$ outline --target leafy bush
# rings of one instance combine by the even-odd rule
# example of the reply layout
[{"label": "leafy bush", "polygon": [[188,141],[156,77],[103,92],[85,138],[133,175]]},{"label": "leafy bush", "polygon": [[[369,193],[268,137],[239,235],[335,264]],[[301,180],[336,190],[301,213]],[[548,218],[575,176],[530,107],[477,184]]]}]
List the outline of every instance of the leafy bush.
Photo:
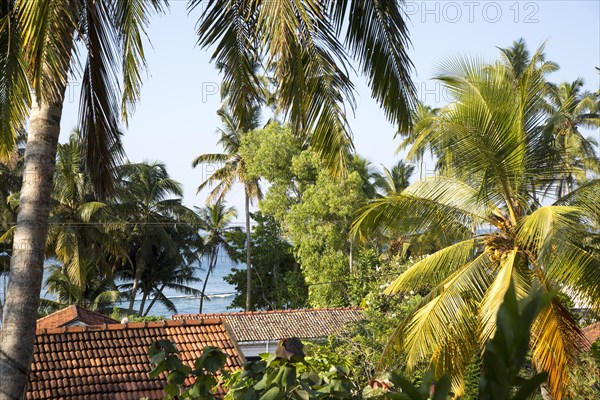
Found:
[{"label": "leafy bush", "polygon": [[[221,379],[228,374],[224,369],[227,357],[219,348],[211,346],[204,348],[201,356],[195,360],[193,368],[181,362],[178,356],[178,351],[173,343],[167,340],[161,340],[151,345],[148,352],[151,362],[157,366],[149,373],[149,378],[154,378],[166,372],[168,384],[163,389],[167,395],[164,399],[215,399]],[[183,386],[188,378],[193,378],[193,383],[186,387]]]}]

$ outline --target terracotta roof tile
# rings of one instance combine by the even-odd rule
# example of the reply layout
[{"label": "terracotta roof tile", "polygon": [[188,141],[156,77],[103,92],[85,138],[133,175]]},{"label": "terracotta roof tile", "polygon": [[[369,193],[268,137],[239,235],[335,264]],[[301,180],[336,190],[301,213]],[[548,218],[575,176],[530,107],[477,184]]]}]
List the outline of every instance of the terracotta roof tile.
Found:
[{"label": "terracotta roof tile", "polygon": [[585,337],[589,343],[587,343],[587,348],[597,340],[600,339],[600,322],[596,322],[598,323],[591,324],[581,329]]},{"label": "terracotta roof tile", "polygon": [[38,319],[37,324],[37,329],[52,328],[64,327],[76,323],[81,323],[87,325],[115,324],[119,322],[102,314],[91,311],[76,305],[73,305],[68,307],[48,315],[48,316]]},{"label": "terracotta roof tile", "polygon": [[172,316],[173,320],[194,320],[200,318],[224,318],[234,340],[240,342],[277,340],[290,337],[296,337],[305,339],[326,337],[337,332],[349,322],[363,320],[365,316],[361,308],[326,308],[324,309],[276,310],[268,311],[244,312],[213,314],[182,314]]},{"label": "terracotta roof tile", "polygon": [[[145,396],[151,399],[162,399],[165,395],[162,389],[166,384],[165,374],[155,379],[150,379],[147,374],[153,367],[147,355],[148,346],[155,341],[167,338],[177,345],[182,361],[191,364],[209,343],[219,346],[229,356],[227,365],[231,370],[243,366],[244,359],[238,353],[222,320],[212,318],[206,320],[198,319],[186,321],[169,321],[75,327],[41,329],[37,331],[36,341],[27,394],[27,399],[138,399]],[[208,337],[208,331],[214,332],[214,340]]]}]

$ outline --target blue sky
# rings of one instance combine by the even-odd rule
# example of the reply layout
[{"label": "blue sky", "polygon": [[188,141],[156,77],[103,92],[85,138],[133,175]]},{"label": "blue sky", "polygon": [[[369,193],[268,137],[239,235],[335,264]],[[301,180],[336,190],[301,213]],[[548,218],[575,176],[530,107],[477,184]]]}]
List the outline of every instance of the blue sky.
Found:
[{"label": "blue sky", "polygon": [[[436,74],[439,64],[447,58],[461,54],[480,56],[487,61],[498,58],[497,46],[506,47],[522,36],[532,51],[545,41],[547,58],[558,63],[561,69],[549,77],[556,82],[584,77],[588,90],[598,90],[600,78],[593,67],[600,66],[600,0],[581,1],[510,1],[406,1],[406,11],[410,16],[411,58],[415,66],[414,78],[421,100],[435,107],[445,104],[444,93],[431,78]],[[217,151],[215,128],[220,125],[216,112],[220,105],[218,90],[220,79],[210,59],[210,52],[196,47],[195,25],[200,11],[187,14],[186,1],[173,0],[168,14],[153,18],[148,32],[153,46],[147,48],[148,72],[139,104],[124,137],[125,150],[130,161],[160,160],[166,163],[170,175],[184,185],[184,201],[186,205],[204,205],[205,194],[196,195],[196,188],[208,171],[191,169],[191,160],[199,154]],[[393,154],[399,139],[393,140],[395,129],[386,120],[380,108],[372,98],[363,76],[355,78],[357,106],[356,114],[349,117],[357,151],[375,164],[391,165],[402,156]],[[72,82],[69,87],[61,127],[61,139],[65,141],[77,120],[78,82]],[[229,197],[229,202],[243,211],[243,190],[238,186]],[[598,138],[600,132],[592,132]]]}]

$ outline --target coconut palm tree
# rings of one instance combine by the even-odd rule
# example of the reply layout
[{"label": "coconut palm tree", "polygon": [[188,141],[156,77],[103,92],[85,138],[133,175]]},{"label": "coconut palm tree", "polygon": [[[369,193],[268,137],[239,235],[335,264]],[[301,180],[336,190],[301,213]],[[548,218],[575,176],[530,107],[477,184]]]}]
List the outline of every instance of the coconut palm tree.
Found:
[{"label": "coconut palm tree", "polygon": [[66,306],[76,304],[88,309],[94,310],[105,313],[110,313],[115,303],[122,299],[123,295],[117,288],[113,276],[100,274],[95,263],[88,263],[81,267],[87,275],[85,279],[86,284],[82,286],[74,282],[67,273],[63,265],[59,264],[53,264],[47,267],[50,274],[45,283],[48,292],[56,296],[55,300],[42,299],[40,309],[42,313],[50,313],[65,308]]},{"label": "coconut palm tree", "polygon": [[[532,57],[530,52],[524,39],[521,38],[513,42],[511,46],[504,48],[499,48],[501,55],[501,62],[508,67],[515,80],[521,79],[526,70],[530,68]],[[543,52],[538,51],[535,56],[536,67],[544,74],[547,74],[558,70],[559,66],[554,62],[546,60],[545,55]]]},{"label": "coconut palm tree", "polygon": [[392,194],[397,194],[403,191],[407,187],[409,186],[409,181],[414,172],[415,168],[413,164],[406,164],[402,159],[393,166],[391,170],[386,167],[383,167],[383,172],[376,172],[374,176],[374,184],[383,196],[388,196]]},{"label": "coconut palm tree", "polygon": [[172,230],[178,223],[193,222],[194,211],[182,205],[181,200],[183,193],[181,184],[169,177],[165,165],[159,162],[145,162],[141,163],[127,163],[119,168],[119,185],[116,190],[115,204],[112,206],[116,213],[122,217],[126,225],[123,239],[127,248],[127,261],[122,264],[121,269],[129,270],[132,281],[130,296],[129,310],[132,311],[141,277],[145,274],[151,274],[159,253],[165,252],[172,255],[179,253],[180,247],[172,234]]},{"label": "coconut palm tree", "polygon": [[[75,0],[69,2],[10,0],[0,5],[0,59],[2,100],[0,104],[0,155],[7,155],[15,144],[15,133],[26,125],[25,120],[29,116],[28,135],[18,220],[14,234],[14,247],[0,342],[0,378],[3,383],[2,398],[19,398],[25,389],[35,336],[35,317],[39,302],[52,190],[52,180],[67,80],[72,72],[82,71],[80,106],[80,130],[85,143],[86,163],[91,166],[93,186],[99,194],[111,191],[113,173],[119,157],[113,146],[120,141],[118,130],[119,120],[130,112],[140,96],[141,76],[140,71],[145,65],[143,37],[150,12],[163,10],[163,1],[119,0],[112,2]],[[77,68],[75,63],[83,61],[83,68]]]},{"label": "coconut palm tree", "polygon": [[246,118],[246,122],[235,119],[227,109],[223,108],[218,111],[224,127],[217,130],[220,135],[219,144],[223,147],[224,153],[210,154],[203,154],[194,159],[192,164],[194,168],[200,165],[214,164],[219,165],[218,169],[204,180],[198,188],[198,192],[207,187],[214,186],[207,199],[208,203],[215,201],[222,202],[235,183],[241,183],[244,187],[245,205],[246,241],[246,270],[247,277],[246,310],[250,311],[252,305],[251,292],[252,269],[251,264],[251,246],[250,203],[263,197],[258,178],[248,178],[244,160],[240,152],[240,148],[243,135],[247,132],[259,127],[260,109],[256,106],[250,118]]},{"label": "coconut palm tree", "polygon": [[227,207],[224,201],[218,200],[213,204],[209,204],[202,208],[197,209],[200,225],[205,232],[205,236],[203,237],[204,253],[208,260],[207,271],[200,297],[199,313],[202,313],[208,279],[216,267],[218,260],[219,253],[222,249],[233,257],[235,251],[229,244],[225,236],[227,232],[240,231],[239,227],[232,227],[231,223],[237,217],[237,213],[234,207]]},{"label": "coconut palm tree", "polygon": [[[435,122],[419,132],[417,141],[439,147],[449,154],[444,172],[433,178],[416,182],[400,193],[375,200],[363,208],[353,227],[353,232],[364,236],[374,229],[411,234],[443,234],[453,238],[452,243],[417,262],[393,282],[387,293],[395,293],[421,289],[425,284],[435,287],[399,326],[386,348],[386,354],[399,349],[406,352],[408,366],[413,367],[424,360],[429,359],[438,374],[451,373],[455,394],[464,393],[463,372],[473,353],[481,349],[494,333],[496,313],[509,284],[513,282],[519,297],[525,297],[535,280],[548,292],[563,287],[596,307],[600,292],[600,253],[593,245],[599,225],[600,181],[588,182],[551,205],[541,205],[536,199],[542,195],[554,177],[562,172],[562,158],[553,145],[552,136],[544,126],[548,116],[544,109],[546,80],[537,65],[541,49],[535,53],[515,84],[514,74],[510,68],[500,63],[485,67],[467,59],[457,59],[452,69],[438,77],[457,100],[440,110]],[[581,333],[569,310],[556,297],[536,320],[531,333],[531,356],[536,369],[549,372],[549,386],[554,399],[564,399],[568,391],[569,373],[583,342]],[[416,145],[408,154],[411,158],[420,148]]]},{"label": "coconut palm tree", "polygon": [[82,149],[83,144],[78,131],[74,131],[67,143],[58,146],[56,167],[53,182],[52,210],[50,214],[46,255],[58,259],[62,263],[63,273],[82,293],[86,291],[87,278],[92,275],[89,270],[91,265],[104,279],[112,276],[111,268],[116,260],[123,259],[127,256],[119,234],[121,224],[111,214],[110,207],[107,203],[99,201],[93,193],[88,171],[84,164]]},{"label": "coconut palm tree", "polygon": [[194,276],[195,271],[194,264],[199,262],[201,239],[198,232],[198,225],[189,223],[177,223],[173,224],[164,224],[163,228],[169,236],[169,242],[160,241],[150,244],[150,249],[145,255],[150,264],[139,273],[137,283],[133,279],[136,271],[126,270],[121,276],[130,281],[118,287],[122,290],[131,294],[134,284],[142,296],[138,312],[139,315],[147,316],[157,301],[174,313],[178,313],[174,303],[165,295],[164,290],[168,289],[188,295],[198,296],[201,292],[189,285],[199,283],[200,279]]},{"label": "coconut palm tree", "polygon": [[550,84],[550,89],[548,93],[551,117],[547,128],[553,130],[555,145],[562,156],[566,171],[556,179],[556,195],[560,198],[588,179],[589,172],[597,174],[600,172],[600,161],[596,152],[598,144],[591,138],[584,136],[581,128],[593,129],[600,127],[600,95],[583,91],[583,79],[578,79],[572,82],[564,82],[558,85]]}]

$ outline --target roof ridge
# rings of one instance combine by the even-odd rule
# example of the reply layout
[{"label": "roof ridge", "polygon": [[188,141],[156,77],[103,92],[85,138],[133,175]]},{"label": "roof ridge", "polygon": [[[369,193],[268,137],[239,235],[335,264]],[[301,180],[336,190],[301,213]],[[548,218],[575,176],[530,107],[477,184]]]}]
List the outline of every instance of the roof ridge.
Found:
[{"label": "roof ridge", "polygon": [[[196,319],[195,317],[206,316],[224,317],[233,316],[258,315],[288,313],[316,312],[319,311],[362,311],[362,307],[355,306],[353,307],[337,307],[315,308],[291,309],[264,310],[250,311],[242,311],[218,313],[204,314],[192,313],[194,314],[176,314],[171,317],[175,320]],[[193,317],[195,318],[181,318],[186,317]]]},{"label": "roof ridge", "polygon": [[191,326],[206,325],[216,325],[223,324],[224,322],[223,318],[201,318],[203,319],[172,320],[131,322],[123,324],[119,323],[95,325],[82,325],[62,327],[52,328],[46,328],[36,329],[36,335],[45,335],[69,333],[75,333],[91,331],[117,330],[134,329],[160,328],[165,327]]},{"label": "roof ridge", "polygon": [[[63,313],[66,313],[68,310],[73,309],[77,310],[77,305],[70,305],[68,306],[63,308],[59,310],[53,312],[43,317],[39,318],[36,320],[37,322],[42,321]],[[77,315],[77,312],[75,312],[75,315]]]},{"label": "roof ridge", "polygon": [[[80,318],[84,319],[88,316],[99,317],[106,320],[114,321],[115,324],[119,322],[110,317],[104,314],[86,308],[76,304],[73,304],[56,311],[36,320],[36,325],[43,323],[54,318],[62,318],[66,319],[61,323],[69,323]],[[92,325],[98,325],[97,323]]]}]

